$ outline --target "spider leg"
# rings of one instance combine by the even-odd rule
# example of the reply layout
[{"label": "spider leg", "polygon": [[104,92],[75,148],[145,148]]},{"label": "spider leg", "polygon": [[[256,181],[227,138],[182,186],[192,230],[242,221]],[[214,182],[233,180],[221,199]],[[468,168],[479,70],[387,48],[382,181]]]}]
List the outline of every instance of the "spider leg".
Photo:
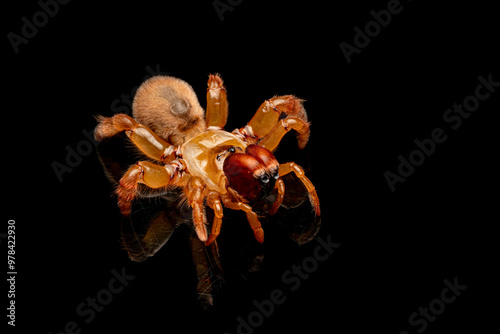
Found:
[{"label": "spider leg", "polygon": [[205,185],[201,178],[197,177],[191,177],[188,182],[184,190],[187,197],[189,203],[192,208],[193,221],[197,235],[201,242],[206,242],[208,234],[206,226],[206,217],[203,204],[204,198]]},{"label": "spider leg", "polygon": [[271,151],[273,151],[279,144],[284,135],[288,132],[293,129],[297,132],[298,144],[300,149],[304,148],[307,143],[309,136],[310,132],[308,123],[298,118],[292,117],[288,117],[278,122],[273,128],[259,143],[259,145],[264,147]]},{"label": "spider leg", "polygon": [[[289,173],[293,171],[298,178],[299,178],[306,188],[308,192],[310,202],[314,209],[316,215],[320,217],[320,208],[319,199],[314,186],[310,180],[306,177],[304,171],[300,166],[293,162],[288,163],[280,164],[279,169],[279,175],[280,177]],[[274,204],[272,208],[274,210]]]},{"label": "spider leg", "polygon": [[124,130],[126,134],[135,145],[148,157],[160,161],[164,161],[174,150],[174,146],[162,139],[147,127],[138,123],[131,117],[125,114],[117,114],[112,117],[97,116],[98,123],[94,133],[96,140],[100,141],[113,136]]},{"label": "spider leg", "polygon": [[[278,96],[265,101],[260,106],[255,114],[245,127],[235,130],[235,132],[240,133],[248,139],[254,139],[255,142],[267,136],[274,128],[280,119],[292,117],[300,120],[305,124],[307,124],[307,115],[303,106],[303,100],[299,99],[292,95],[287,95],[283,96]],[[303,148],[306,144],[309,136],[309,132],[298,133],[299,147]]]},{"label": "spider leg", "polygon": [[251,206],[245,203],[240,201],[234,203],[231,198],[227,192],[226,195],[222,198],[225,206],[231,209],[236,210],[241,210],[245,212],[246,216],[251,228],[254,232],[254,236],[259,243],[263,243],[264,239],[264,232],[261,225],[260,221],[258,219],[257,214],[253,211]]},{"label": "spider leg", "polygon": [[120,180],[116,192],[118,196],[118,204],[121,212],[125,217],[131,214],[131,203],[135,198],[137,194],[137,189],[138,183],[142,183],[152,188],[157,188],[164,187],[171,184],[171,177],[174,172],[173,168],[170,169],[165,166],[160,166],[147,161],[141,161],[130,167]]},{"label": "spider leg", "polygon": [[211,233],[208,239],[205,244],[207,246],[214,242],[219,234],[220,234],[220,230],[222,222],[223,214],[223,208],[221,203],[220,196],[218,192],[210,192],[207,198],[207,203],[214,211],[214,218],[212,226]]},{"label": "spider leg", "polygon": [[269,215],[274,215],[277,211],[281,205],[283,201],[285,190],[285,186],[283,180],[279,177],[276,181],[275,185],[275,189],[277,189],[277,195],[273,205],[269,211]]},{"label": "spider leg", "polygon": [[226,123],[228,114],[228,106],[226,90],[223,84],[223,80],[216,73],[215,75],[211,74],[208,81],[207,96],[207,105],[206,118],[205,116],[207,127],[210,128],[223,129]]}]

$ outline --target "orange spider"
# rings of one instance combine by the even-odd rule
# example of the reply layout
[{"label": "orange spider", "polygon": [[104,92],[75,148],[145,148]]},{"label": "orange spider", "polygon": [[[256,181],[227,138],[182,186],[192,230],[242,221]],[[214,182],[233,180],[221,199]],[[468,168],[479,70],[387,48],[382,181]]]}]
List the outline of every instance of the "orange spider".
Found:
[{"label": "orange spider", "polygon": [[[293,172],[304,185],[316,215],[320,215],[319,199],[313,185],[305,175],[303,169],[293,162],[279,164],[272,153],[286,133],[292,129],[296,131],[299,148],[303,148],[307,143],[310,132],[306,113],[301,100],[292,95],[280,96],[264,101],[247,125],[232,132],[223,131],[229,113],[226,90],[219,75],[210,75],[208,82],[206,116],[190,84],[182,80],[167,76],[156,76],[147,80],[139,87],[133,102],[133,118],[125,114],[117,114],[109,118],[98,115],[98,125],[95,130],[95,137],[99,142],[124,131],[136,147],[157,164],[150,161],[140,161],[129,168],[121,178],[116,192],[121,213],[125,216],[130,215],[131,204],[138,192],[138,184],[144,184],[149,188],[165,190],[169,187],[181,187],[192,210],[193,222],[198,238],[208,246],[219,236],[223,215],[223,206],[231,209],[244,211],[257,241],[263,243],[264,233],[257,215],[250,204],[266,196],[276,188],[277,194],[269,213],[275,214],[283,201],[285,189],[281,176]],[[207,231],[204,202],[215,212],[210,236]]]}]

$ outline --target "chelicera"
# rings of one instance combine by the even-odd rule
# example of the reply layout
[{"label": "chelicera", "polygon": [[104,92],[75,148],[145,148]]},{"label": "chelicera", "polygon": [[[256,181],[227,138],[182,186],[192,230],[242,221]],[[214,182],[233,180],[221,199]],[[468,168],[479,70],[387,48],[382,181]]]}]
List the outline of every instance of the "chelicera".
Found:
[{"label": "chelicera", "polygon": [[[269,211],[270,215],[276,213],[285,195],[285,186],[281,176],[293,172],[304,185],[316,216],[320,215],[319,201],[315,188],[300,166],[292,162],[279,164],[272,152],[288,131],[294,130],[297,134],[299,148],[304,148],[309,138],[310,130],[302,100],[292,95],[278,96],[264,101],[247,125],[230,132],[224,130],[228,114],[228,106],[226,90],[220,75],[210,75],[208,82],[206,115],[191,86],[183,80],[168,76],[156,76],[147,80],[139,87],[133,102],[133,118],[125,114],[117,114],[112,117],[98,116],[98,124],[95,130],[95,138],[100,142],[123,131],[135,146],[151,160],[139,161],[128,169],[121,178],[116,190],[119,208],[124,216],[130,215],[132,202],[137,197],[141,183],[147,188],[168,191],[169,187],[182,187],[184,196],[192,209],[192,219],[198,238],[207,245],[215,241],[220,232],[224,208],[244,211],[257,241],[263,243],[265,234],[257,215],[251,205],[276,190],[276,198]],[[214,216],[210,233],[208,232],[205,205],[214,210]]]}]

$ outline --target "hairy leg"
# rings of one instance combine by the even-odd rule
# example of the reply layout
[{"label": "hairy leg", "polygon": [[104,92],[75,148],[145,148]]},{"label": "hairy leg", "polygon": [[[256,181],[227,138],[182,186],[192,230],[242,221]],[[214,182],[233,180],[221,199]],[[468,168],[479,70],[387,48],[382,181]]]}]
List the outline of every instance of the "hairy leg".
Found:
[{"label": "hairy leg", "polygon": [[276,181],[275,185],[275,189],[277,189],[277,195],[273,205],[269,211],[269,215],[274,215],[277,211],[281,205],[283,201],[285,190],[285,186],[283,180],[279,177]]},{"label": "hairy leg", "polygon": [[[97,119],[99,123],[96,128],[94,134],[96,140],[101,141],[118,133],[124,131],[134,144],[148,157],[160,161],[165,161],[168,156],[174,151],[174,146],[162,139],[147,127],[138,123],[132,118],[125,114],[117,114],[112,117],[107,117],[99,116]],[[173,160],[173,155],[171,157]]]},{"label": "hairy leg", "polygon": [[249,205],[243,202],[233,202],[228,192],[226,194],[223,198],[223,202],[225,206],[231,209],[236,210],[241,210],[245,212],[250,226],[254,232],[254,236],[259,243],[263,243],[264,239],[264,232],[256,214]]},{"label": "hairy leg", "polygon": [[184,190],[187,197],[189,203],[192,208],[193,221],[196,232],[199,239],[203,242],[207,241],[208,232],[206,226],[206,217],[203,204],[205,193],[204,195],[205,186],[204,182],[198,177],[191,177],[186,186]]},{"label": "hairy leg", "polygon": [[212,225],[211,233],[208,239],[205,244],[208,246],[209,245],[216,240],[217,236],[220,234],[220,230],[222,222],[223,214],[223,209],[219,193],[217,192],[210,192],[207,197],[207,203],[214,211],[214,219]]},{"label": "hairy leg", "polygon": [[215,75],[211,74],[208,81],[207,96],[207,102],[206,121],[207,127],[212,128],[223,129],[226,123],[228,114],[228,108],[227,95],[226,90],[223,84],[223,80],[216,73]]},{"label": "hairy leg", "polygon": [[[265,101],[259,108],[253,117],[245,127],[235,130],[244,136],[248,139],[260,140],[269,134],[273,129],[280,119],[292,117],[298,119],[307,124],[307,115],[303,106],[303,100],[299,99],[292,95],[287,95],[285,96],[279,96]],[[303,147],[307,143],[309,134],[308,133],[299,134],[299,146]]]},{"label": "hairy leg", "polygon": [[131,207],[131,203],[135,198],[137,194],[137,189],[138,183],[142,183],[152,188],[159,188],[164,187],[170,184],[172,174],[171,171],[163,166],[156,165],[147,161],[141,161],[130,167],[120,180],[116,193],[118,196],[118,203],[121,213],[126,216],[130,215]]},{"label": "hairy leg", "polygon": [[288,163],[280,164],[279,169],[279,175],[280,177],[289,173],[294,172],[296,176],[300,179],[306,188],[308,192],[309,197],[311,204],[313,207],[316,215],[320,217],[320,210],[319,199],[316,192],[315,188],[311,181],[306,177],[304,171],[300,166],[293,162]]},{"label": "hairy leg", "polygon": [[308,123],[298,118],[292,117],[288,117],[278,122],[273,128],[258,144],[272,151],[278,146],[281,140],[286,133],[293,129],[297,132],[298,145],[300,149],[303,149],[307,143],[310,133],[309,127]]}]

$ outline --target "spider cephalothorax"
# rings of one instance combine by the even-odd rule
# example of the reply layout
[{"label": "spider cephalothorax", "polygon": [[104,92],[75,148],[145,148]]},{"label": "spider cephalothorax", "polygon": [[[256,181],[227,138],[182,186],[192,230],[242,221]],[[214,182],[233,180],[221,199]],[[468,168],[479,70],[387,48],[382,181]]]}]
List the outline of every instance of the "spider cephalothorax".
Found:
[{"label": "spider cephalothorax", "polygon": [[[209,75],[207,94],[207,108],[205,118],[202,109],[191,86],[182,80],[166,76],[153,77],[144,82],[139,88],[133,102],[133,118],[124,114],[117,114],[110,118],[99,116],[95,136],[100,141],[124,131],[137,148],[152,160],[139,161],[128,169],[121,178],[116,192],[120,209],[123,215],[129,215],[132,202],[137,195],[139,183],[154,189],[166,189],[173,186],[182,188],[192,211],[194,226],[199,239],[208,245],[215,240],[220,231],[223,215],[223,206],[231,209],[244,211],[257,240],[263,243],[264,233],[256,213],[252,209],[251,204],[267,195],[276,188],[277,194],[269,213],[274,215],[281,204],[286,191],[281,176],[293,172],[301,180],[307,191],[316,215],[320,214],[319,200],[314,187],[300,166],[292,162],[279,164],[272,152],[286,133],[292,129],[296,131],[299,147],[303,149],[309,138],[309,126],[302,101],[291,95],[274,97],[261,105],[252,119],[242,128],[229,132],[223,130],[227,120],[228,108],[226,92],[222,79],[217,75]],[[210,236],[206,227],[205,204],[215,211]]]}]

